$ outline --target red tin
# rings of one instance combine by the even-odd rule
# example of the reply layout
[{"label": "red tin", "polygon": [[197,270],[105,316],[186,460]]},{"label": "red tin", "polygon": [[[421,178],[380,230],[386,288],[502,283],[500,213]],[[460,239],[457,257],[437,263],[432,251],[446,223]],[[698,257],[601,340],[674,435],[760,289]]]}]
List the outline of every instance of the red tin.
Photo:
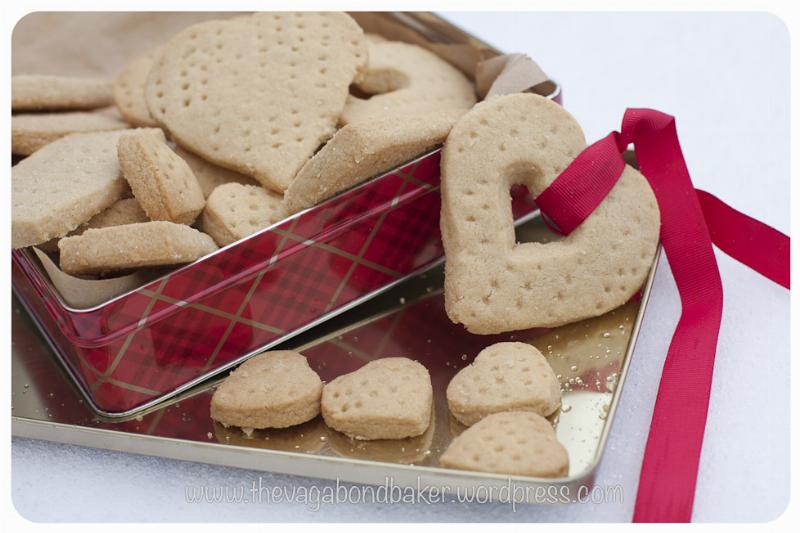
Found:
[{"label": "red tin", "polygon": [[[65,303],[30,250],[12,251],[12,278],[14,290],[93,408],[107,417],[128,416],[176,394],[209,377],[230,368],[259,351],[270,348],[436,264],[444,258],[439,231],[439,148],[406,164],[190,264],[170,272],[140,287],[90,309],[74,309]],[[512,209],[517,224],[531,217],[536,209],[525,189],[512,191]],[[560,102],[560,89],[555,83],[550,98]]]}]

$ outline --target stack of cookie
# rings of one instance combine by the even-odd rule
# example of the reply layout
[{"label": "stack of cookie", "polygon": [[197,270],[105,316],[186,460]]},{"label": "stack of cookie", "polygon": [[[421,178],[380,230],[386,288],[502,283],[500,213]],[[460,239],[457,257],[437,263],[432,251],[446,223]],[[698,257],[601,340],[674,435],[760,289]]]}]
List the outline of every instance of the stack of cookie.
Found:
[{"label": "stack of cookie", "polygon": [[[225,426],[238,426],[248,435],[255,429],[285,428],[305,423],[321,414],[326,426],[352,439],[367,441],[391,439],[410,439],[431,433],[434,390],[428,370],[418,362],[404,357],[388,357],[371,361],[356,371],[338,377],[324,385],[301,353],[284,351],[261,353],[240,366],[216,389],[211,401],[211,417]],[[556,438],[552,424],[546,417],[553,415],[561,405],[560,386],[552,370],[540,352],[528,344],[508,342],[492,345],[482,351],[471,365],[461,370],[446,387],[448,404],[454,417],[469,428],[456,437],[440,459],[441,465],[449,468],[541,477],[558,477],[568,474],[569,460],[566,451]]]},{"label": "stack of cookie", "polygon": [[121,130],[130,127],[113,108],[112,81],[98,78],[73,78],[57,76],[31,75],[12,76],[12,153],[17,156],[27,156],[44,146],[71,133]]},{"label": "stack of cookie", "polygon": [[41,148],[13,168],[12,181],[13,215],[12,242],[14,247],[52,244],[52,239],[57,239],[61,269],[70,274],[98,274],[144,267],[190,262],[217,249],[217,245],[209,236],[189,226],[203,209],[205,202],[198,182],[186,163],[167,146],[163,133],[158,129],[138,129],[68,135]]},{"label": "stack of cookie", "polygon": [[[349,15],[332,13],[261,13],[205,22],[188,27],[161,46],[132,61],[114,81],[42,76],[16,76],[13,80],[13,153],[27,157],[13,167],[12,247],[38,246],[48,252],[60,252],[60,267],[69,274],[106,275],[137,268],[189,262],[250,235],[380,173],[387,171],[443,142],[456,119],[476,103],[473,85],[461,72],[431,52],[414,45],[367,36]],[[104,108],[113,103],[114,115]]]}]

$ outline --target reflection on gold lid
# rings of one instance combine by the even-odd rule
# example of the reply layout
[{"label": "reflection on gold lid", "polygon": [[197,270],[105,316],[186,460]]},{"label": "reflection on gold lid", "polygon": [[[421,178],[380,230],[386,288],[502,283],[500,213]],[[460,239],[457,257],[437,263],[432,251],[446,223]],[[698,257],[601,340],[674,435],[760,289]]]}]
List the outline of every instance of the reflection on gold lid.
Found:
[{"label": "reflection on gold lid", "polygon": [[325,445],[326,435],[326,427],[319,416],[305,423],[287,428],[277,429],[255,429],[249,435],[241,428],[232,426],[227,428],[218,422],[214,422],[214,434],[218,442],[231,445],[305,453],[320,452]]},{"label": "reflection on gold lid", "polygon": [[332,449],[341,456],[358,459],[406,464],[419,463],[423,461],[429,456],[435,430],[435,411],[432,409],[430,424],[424,433],[416,437],[401,439],[363,440],[352,439],[344,434],[328,428],[328,441]]},{"label": "reflection on gold lid", "polygon": [[577,390],[588,390],[605,391],[605,379],[611,374],[618,371],[628,345],[639,307],[639,301],[634,300],[601,316],[562,326],[530,339],[520,339],[537,347],[544,355],[558,377],[564,391]]},{"label": "reflection on gold lid", "polygon": [[[450,412],[448,415],[449,428],[451,436],[454,439],[464,432],[469,427],[458,421]],[[545,418],[556,428],[560,419],[561,409],[559,408]]]},{"label": "reflection on gold lid", "polygon": [[468,427],[457,420],[452,414],[453,413],[448,413],[448,417],[449,427],[452,438],[456,438]]}]

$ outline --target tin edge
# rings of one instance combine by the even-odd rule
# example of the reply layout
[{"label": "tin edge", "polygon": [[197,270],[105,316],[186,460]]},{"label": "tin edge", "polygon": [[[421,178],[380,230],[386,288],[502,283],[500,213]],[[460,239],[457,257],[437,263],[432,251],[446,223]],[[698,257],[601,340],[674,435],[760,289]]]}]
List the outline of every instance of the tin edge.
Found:
[{"label": "tin edge", "polygon": [[[484,486],[504,487],[509,483],[530,487],[567,486],[572,491],[591,483],[592,470],[588,469],[579,475],[559,478],[544,478],[501,475],[482,472],[454,470],[441,467],[391,463],[344,457],[311,455],[295,452],[232,446],[215,442],[203,442],[148,435],[122,433],[113,430],[42,421],[12,416],[12,436],[28,438],[116,451],[253,470],[373,485],[379,485],[389,479],[397,486],[412,487],[433,485],[447,488],[446,493],[453,494],[461,487],[475,487],[477,482]],[[341,466],[358,465],[357,474]],[[490,495],[496,502],[496,498],[490,491]]]},{"label": "tin edge", "polygon": [[604,455],[608,438],[615,419],[616,412],[627,376],[628,370],[637,344],[642,323],[648,306],[657,269],[662,252],[662,246],[659,242],[649,274],[642,291],[641,303],[634,322],[625,355],[618,373],[618,378],[614,390],[620,393],[613,393],[607,414],[607,422],[603,427],[593,461],[587,467],[585,471],[587,475],[593,476]]}]

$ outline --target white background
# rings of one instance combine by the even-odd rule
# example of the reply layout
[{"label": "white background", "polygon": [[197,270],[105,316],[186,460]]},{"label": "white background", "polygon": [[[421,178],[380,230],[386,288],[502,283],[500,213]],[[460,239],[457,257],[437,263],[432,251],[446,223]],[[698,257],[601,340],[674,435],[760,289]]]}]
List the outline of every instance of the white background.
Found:
[{"label": "white background", "polygon": [[[448,14],[449,19],[502,50],[526,52],[564,86],[564,103],[582,125],[590,142],[617,128],[625,107],[651,107],[676,115],[683,150],[695,184],[745,212],[787,233],[789,229],[789,35],[781,20],[765,14],[462,14]],[[300,505],[188,505],[184,500],[185,485],[248,486],[261,475],[266,485],[329,484],[320,481],[17,439],[12,444],[12,493],[17,511],[33,520],[79,520],[410,521],[629,521],[632,511],[639,471],[661,367],[681,307],[667,263],[661,259],[649,309],[596,484],[624,486],[626,499],[622,504],[546,507],[522,506],[513,515],[505,505],[440,505],[432,506],[342,505],[313,512]],[[694,516],[697,521],[761,521],[778,517],[789,501],[789,293],[718,252],[725,293],[725,308],[719,343],[707,430],[700,469]]]}]

